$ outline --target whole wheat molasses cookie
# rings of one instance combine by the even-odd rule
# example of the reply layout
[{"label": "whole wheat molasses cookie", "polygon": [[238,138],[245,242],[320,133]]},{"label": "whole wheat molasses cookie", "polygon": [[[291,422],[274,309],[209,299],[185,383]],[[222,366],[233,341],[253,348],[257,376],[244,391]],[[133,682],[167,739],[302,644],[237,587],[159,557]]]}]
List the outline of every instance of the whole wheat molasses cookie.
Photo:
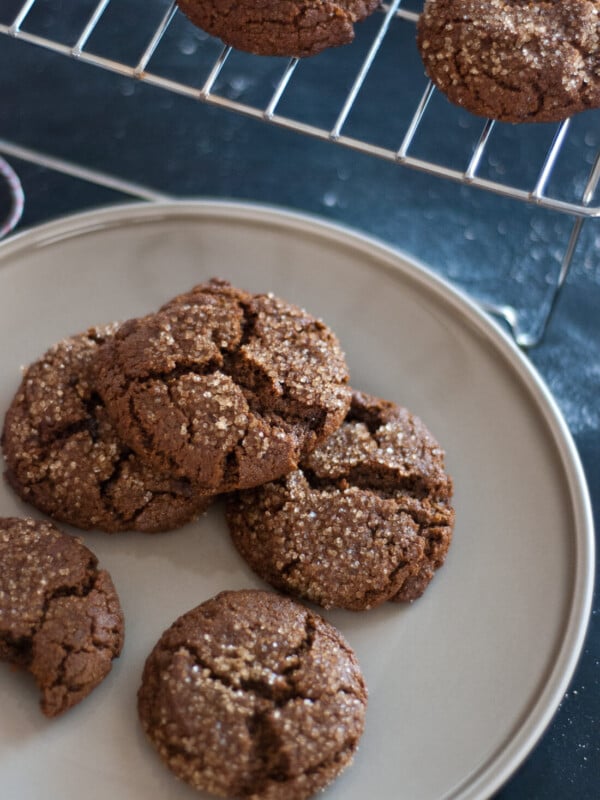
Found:
[{"label": "whole wheat molasses cookie", "polygon": [[256,485],[294,470],[300,458],[341,424],[350,401],[347,368],[336,337],[323,323],[302,310],[270,295],[253,295],[214,280],[170,301],[159,313],[126,322],[97,354],[95,383],[120,437],[142,458],[162,471],[181,476],[209,491],[219,492]]},{"label": "whole wheat molasses cookie", "polygon": [[369,609],[387,600],[413,600],[420,596],[445,558],[452,537],[454,514],[451,504],[452,483],[444,469],[444,453],[420,420],[400,406],[354,391],[350,410],[341,428],[302,462],[298,470],[275,482],[229,496],[226,518],[236,547],[253,570],[275,587],[325,606],[357,610]]},{"label": "whole wheat molasses cookie", "polygon": [[450,100],[476,114],[508,122],[555,122],[590,108],[600,107],[600,0],[428,0],[418,23],[418,44],[428,75]]},{"label": "whole wheat molasses cookie", "polygon": [[42,693],[41,706],[43,713],[50,718],[60,714],[87,696],[109,674],[113,659],[119,655],[123,644],[123,616],[118,597],[109,574],[97,568],[97,558],[77,539],[61,532],[51,524],[31,519],[0,518],[0,658],[26,668],[34,677]]},{"label": "whole wheat molasses cookie", "polygon": [[120,441],[90,380],[90,367],[101,344],[112,338],[118,325],[94,329],[59,342],[26,370],[20,386],[6,415],[2,437],[2,444],[6,465],[5,477],[20,497],[55,519],[84,529],[97,528],[111,532],[126,530],[159,531],[179,527],[204,510],[211,500],[201,492],[194,489],[189,481],[160,473],[144,463]]},{"label": "whole wheat molasses cookie", "polygon": [[354,40],[354,25],[369,16],[380,4],[380,0],[244,0],[237,2],[230,0],[178,0],[178,6],[193,23],[210,34],[221,38],[224,43],[241,50],[261,55],[295,57],[302,57],[314,55],[327,48],[348,44]]},{"label": "whole wheat molasses cookie", "polygon": [[329,783],[351,762],[363,730],[367,696],[366,687],[354,654],[337,630],[315,613],[288,599],[267,591],[226,591],[183,615],[162,636],[147,659],[138,696],[139,715],[145,732],[167,766],[179,777],[196,788],[221,796],[257,800],[303,800]]}]

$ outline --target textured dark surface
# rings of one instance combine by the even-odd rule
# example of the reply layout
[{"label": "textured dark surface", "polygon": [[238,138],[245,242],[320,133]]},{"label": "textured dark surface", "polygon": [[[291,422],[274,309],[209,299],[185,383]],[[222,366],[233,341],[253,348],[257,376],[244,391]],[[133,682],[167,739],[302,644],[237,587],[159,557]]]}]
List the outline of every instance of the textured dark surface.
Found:
[{"label": "textured dark surface", "polygon": [[[572,223],[568,218],[463,186],[459,186],[194,102],[2,37],[0,41],[0,136],[183,196],[210,196],[277,203],[351,225],[409,253],[477,298],[514,303],[527,323],[536,324],[558,270]],[[543,343],[529,355],[551,390],[577,443],[595,506],[597,528],[600,504],[600,254],[600,224],[587,222],[569,276]],[[556,716],[535,750],[498,795],[503,800],[572,798],[595,800],[599,783],[600,659],[599,603],[597,599],[581,661]],[[359,98],[347,131],[355,136],[368,130],[381,145],[397,147],[425,81],[412,24],[395,28],[393,42],[389,36]],[[341,92],[350,85],[381,15],[376,14],[357,27],[356,43],[302,62],[281,113],[294,109],[316,124],[334,124]],[[124,196],[12,159],[24,182],[28,201],[21,229],[66,213],[122,200]],[[498,125],[481,168],[484,176],[532,188],[557,126],[516,126]],[[430,112],[437,120],[415,144],[415,154],[463,167],[483,123],[435,96]],[[600,112],[584,112],[573,121],[549,190],[556,196],[572,200],[579,196],[600,143]],[[156,23],[166,3],[131,1],[109,5],[102,37],[94,35],[90,47],[134,62],[148,41],[140,22],[151,10]],[[220,52],[220,43],[205,38],[184,20],[177,19],[155,58],[159,67],[201,86],[207,72],[197,66]],[[235,54],[220,78],[220,86],[232,99],[267,102],[283,65]],[[54,37],[67,27],[67,40],[73,42],[95,3],[81,3],[80,19],[70,3],[41,3],[30,28]],[[8,1],[0,6],[0,19],[5,22],[20,3]]]}]

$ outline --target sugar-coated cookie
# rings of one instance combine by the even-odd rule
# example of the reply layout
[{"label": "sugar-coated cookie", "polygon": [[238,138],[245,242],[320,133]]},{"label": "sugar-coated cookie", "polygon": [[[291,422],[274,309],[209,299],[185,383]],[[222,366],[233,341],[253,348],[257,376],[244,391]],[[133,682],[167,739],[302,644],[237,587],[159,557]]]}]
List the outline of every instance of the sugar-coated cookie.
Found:
[{"label": "sugar-coated cookie", "polygon": [[369,16],[380,4],[380,0],[261,0],[243,0],[237,3],[230,0],[178,0],[178,7],[193,23],[210,34],[221,38],[223,42],[238,49],[260,55],[298,57],[315,55],[327,48],[348,44],[354,40],[354,25]]},{"label": "sugar-coated cookie", "polygon": [[126,322],[100,350],[96,359],[95,384],[121,439],[146,462],[163,472],[186,479],[207,491],[220,492],[257,485],[291,471],[304,456],[341,424],[350,401],[347,367],[337,339],[325,324],[301,309],[271,295],[253,295],[234,288],[224,281],[212,281],[170,301],[158,313]]},{"label": "sugar-coated cookie", "polygon": [[139,459],[119,438],[93,385],[90,369],[101,345],[112,339],[118,325],[92,329],[58,343],[27,369],[6,416],[2,436],[2,445],[6,466],[6,479],[21,498],[55,519],[83,529],[97,528],[110,532],[129,530],[152,532],[177,528],[207,509],[211,499],[184,478],[162,473]]},{"label": "sugar-coated cookie", "polygon": [[30,519],[0,518],[0,658],[26,668],[34,677],[42,693],[41,706],[43,713],[49,717],[55,717],[85,698],[106,676],[122,648],[124,622],[119,600],[108,571],[98,569],[96,556],[78,539],[63,533],[50,523]]},{"label": "sugar-coated cookie", "polygon": [[367,696],[365,684],[354,654],[337,630],[315,613],[287,598],[268,592],[247,590],[224,592],[183,615],[163,634],[146,661],[137,705],[144,730],[168,768],[195,788],[226,797],[278,800],[303,800],[328,784],[351,762],[363,730]]},{"label": "sugar-coated cookie", "polygon": [[302,461],[299,469],[275,482],[229,496],[227,511],[229,528],[236,547],[253,570],[274,587],[328,607],[340,607],[355,610],[369,609],[387,600],[413,600],[420,596],[444,561],[453,533],[452,482],[444,468],[444,452],[422,422],[403,407],[354,391],[351,408],[341,428]]},{"label": "sugar-coated cookie", "polygon": [[418,23],[418,46],[429,76],[451,101],[479,115],[507,122],[556,122],[587,109],[600,107],[600,0],[428,0]]}]

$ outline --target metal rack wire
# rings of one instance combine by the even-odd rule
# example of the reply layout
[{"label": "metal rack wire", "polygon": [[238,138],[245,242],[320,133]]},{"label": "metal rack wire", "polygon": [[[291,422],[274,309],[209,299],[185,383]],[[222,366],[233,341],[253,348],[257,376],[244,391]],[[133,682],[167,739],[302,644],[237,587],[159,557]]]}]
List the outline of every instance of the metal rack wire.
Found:
[{"label": "metal rack wire", "polygon": [[[28,29],[27,23],[38,0],[25,0],[9,24],[0,24],[0,33],[156,87],[310,136],[356,150],[402,166],[491,192],[572,217],[573,223],[547,313],[540,328],[534,332],[521,330],[516,310],[505,306],[488,306],[490,310],[503,316],[512,328],[518,343],[525,347],[535,345],[542,336],[561,288],[567,276],[584,223],[589,219],[600,217],[600,205],[595,204],[595,194],[600,178],[600,150],[595,154],[588,174],[575,197],[563,198],[549,190],[556,167],[569,134],[571,119],[558,125],[541,161],[541,166],[530,186],[525,187],[495,179],[483,173],[482,169],[496,123],[490,120],[482,122],[482,128],[471,149],[466,151],[464,163],[458,166],[450,166],[435,158],[424,157],[415,151],[415,145],[426,127],[432,128],[426,113],[437,91],[429,81],[409,114],[397,147],[384,147],[367,134],[356,135],[348,131],[361,93],[393,25],[415,25],[419,12],[401,7],[403,0],[396,0],[381,7],[381,14],[364,57],[338,108],[334,123],[327,127],[308,123],[295,114],[280,110],[300,61],[296,58],[283,63],[267,102],[261,106],[230,97],[219,83],[219,78],[232,54],[232,48],[224,46],[209,67],[202,81],[195,85],[175,79],[153,64],[177,13],[175,0],[166,6],[157,24],[148,31],[145,48],[130,65],[93,51],[90,42],[112,0],[99,0],[73,42],[57,41]],[[11,152],[11,144],[0,141],[0,151]]]}]

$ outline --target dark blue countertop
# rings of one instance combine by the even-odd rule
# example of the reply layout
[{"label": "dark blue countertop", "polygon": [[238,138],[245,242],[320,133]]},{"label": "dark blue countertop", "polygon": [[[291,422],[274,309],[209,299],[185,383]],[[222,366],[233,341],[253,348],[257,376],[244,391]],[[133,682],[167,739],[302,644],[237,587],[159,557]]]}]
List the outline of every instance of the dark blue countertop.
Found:
[{"label": "dark blue countertop", "polygon": [[[0,137],[144,184],[171,195],[245,199],[306,211],[353,226],[411,254],[477,298],[517,306],[527,324],[536,325],[548,299],[573,222],[571,218],[417,172],[333,144],[317,140],[135,82],[0,35]],[[563,411],[581,455],[598,522],[600,493],[600,221],[586,222],[571,269],[543,342],[528,353]],[[600,605],[596,599],[584,651],[574,678],[549,729],[523,765],[497,796],[503,800],[543,798],[595,798],[600,796]],[[406,49],[406,57],[391,46],[382,52],[374,75],[368,80],[349,132],[358,137],[368,130],[383,147],[397,146],[404,118],[401,97],[417,97],[424,83],[412,40],[396,43]],[[118,193],[12,157],[8,159],[23,181],[27,205],[19,229],[68,213],[127,199]],[[329,125],[338,92],[348,85],[356,52],[364,46],[360,36],[354,45],[310,61],[287,102],[302,110],[304,120]],[[531,183],[556,126],[541,126],[528,133],[503,125],[485,165],[491,177]],[[587,112],[574,121],[556,173],[557,193],[570,200],[578,194],[600,145],[600,112]],[[449,164],[458,145],[477,138],[482,122],[436,98],[433,111],[438,115],[419,147]],[[125,59],[142,48],[137,23],[146,6],[164,7],[162,0],[145,4],[135,0],[118,4],[106,21],[102,40],[90,43],[110,57]],[[171,45],[155,57],[178,77],[189,80],[210,48],[211,58],[220,49],[181,19],[175,21]],[[222,78],[229,96],[258,104],[265,85],[272,91],[271,67],[235,54]],[[70,3],[42,2],[31,24],[49,36],[64,35],[65,18],[77,30]],[[17,2],[0,3],[0,23],[10,20]],[[83,18],[95,4],[81,3]]]}]

